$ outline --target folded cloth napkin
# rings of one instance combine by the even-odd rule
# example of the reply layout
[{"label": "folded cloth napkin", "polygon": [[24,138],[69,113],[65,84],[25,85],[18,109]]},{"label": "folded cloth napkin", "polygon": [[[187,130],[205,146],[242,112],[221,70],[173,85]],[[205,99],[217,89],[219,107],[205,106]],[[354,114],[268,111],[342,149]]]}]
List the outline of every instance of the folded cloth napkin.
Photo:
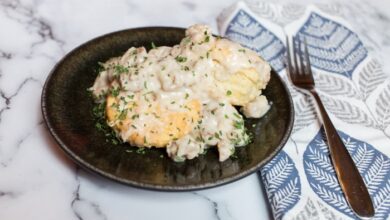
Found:
[{"label": "folded cloth napkin", "polygon": [[390,207],[390,86],[388,77],[382,70],[381,66],[368,52],[359,38],[347,22],[331,13],[331,7],[324,7],[289,5],[278,5],[253,1],[248,4],[240,2],[223,11],[218,20],[220,34],[244,45],[258,52],[282,76],[290,90],[294,102],[295,112],[295,123],[291,137],[281,152],[261,170],[262,177],[273,212],[274,218],[280,219],[357,219],[344,198],[329,157],[328,148],[324,141],[322,129],[318,121],[311,98],[296,91],[287,78],[283,63],[286,49],[285,44],[286,34],[306,37],[316,84],[323,102],[331,118],[357,166],[367,186],[375,207],[375,219],[389,219]]}]

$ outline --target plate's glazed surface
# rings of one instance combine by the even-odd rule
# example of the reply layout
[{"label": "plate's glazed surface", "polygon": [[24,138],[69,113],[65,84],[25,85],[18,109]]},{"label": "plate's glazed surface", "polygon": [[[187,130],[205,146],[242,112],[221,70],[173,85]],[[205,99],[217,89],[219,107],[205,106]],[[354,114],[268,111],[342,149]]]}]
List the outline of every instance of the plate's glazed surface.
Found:
[{"label": "plate's glazed surface", "polygon": [[49,76],[44,87],[42,95],[42,112],[49,130],[62,149],[80,165],[90,171],[100,174],[113,180],[133,186],[150,189],[172,191],[182,191],[208,188],[224,184],[239,179],[256,171],[272,158],[283,147],[289,136],[293,125],[293,107],[291,97],[286,87],[276,72],[272,71],[270,83],[264,93],[273,105],[270,110],[262,119],[246,119],[245,124],[249,131],[254,135],[253,142],[247,146],[236,149],[236,157],[220,163],[216,150],[210,149],[208,153],[197,158],[180,163],[176,163],[166,156],[165,150],[152,149],[143,154],[136,153],[136,149],[126,144],[114,145],[106,140],[104,134],[96,129],[92,111],[94,103],[87,90],[93,83],[97,74],[96,69],[98,61],[105,61],[111,57],[121,55],[131,46],[145,46],[148,50],[152,42],[158,46],[171,46],[180,42],[184,35],[184,29],[178,28],[156,27],[131,29],[113,33],[91,40],[72,51],[57,64]]}]

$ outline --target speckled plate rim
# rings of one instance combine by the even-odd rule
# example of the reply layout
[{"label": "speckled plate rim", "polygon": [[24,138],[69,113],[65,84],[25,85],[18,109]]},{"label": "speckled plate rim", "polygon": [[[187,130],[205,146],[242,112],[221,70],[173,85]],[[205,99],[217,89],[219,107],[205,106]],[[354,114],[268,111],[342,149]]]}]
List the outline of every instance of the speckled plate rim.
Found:
[{"label": "speckled plate rim", "polygon": [[192,184],[183,186],[179,185],[173,186],[145,183],[129,180],[124,178],[120,178],[110,173],[102,171],[81,158],[71,150],[67,146],[61,139],[57,132],[53,127],[51,120],[48,114],[47,104],[46,104],[48,95],[47,88],[56,72],[58,66],[59,66],[75,53],[87,46],[105,38],[108,38],[118,34],[135,30],[161,29],[161,30],[168,29],[180,31],[184,31],[186,29],[178,27],[152,26],[150,27],[141,27],[121,30],[102,35],[92,39],[78,46],[66,54],[52,69],[48,75],[43,88],[41,98],[41,109],[44,121],[51,135],[63,151],[77,164],[81,167],[90,172],[120,183],[125,185],[148,190],[161,191],[180,192],[187,191],[202,190],[224,185],[241,179],[257,171],[267,163],[275,156],[277,155],[287,142],[291,134],[294,122],[294,107],[291,95],[285,83],[276,71],[272,70],[270,74],[275,73],[270,77],[276,77],[281,84],[287,95],[288,104],[290,105],[289,117],[290,121],[287,123],[286,130],[277,148],[267,157],[256,165],[249,169],[232,176],[220,179],[211,183],[199,184]]}]

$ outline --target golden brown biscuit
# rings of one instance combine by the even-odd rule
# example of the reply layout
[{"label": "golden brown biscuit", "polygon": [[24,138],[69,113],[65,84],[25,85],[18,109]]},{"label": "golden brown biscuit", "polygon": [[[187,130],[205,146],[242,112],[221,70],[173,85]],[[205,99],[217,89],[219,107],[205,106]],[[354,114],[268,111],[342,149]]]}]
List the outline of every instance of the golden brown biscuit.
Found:
[{"label": "golden brown biscuit", "polygon": [[[131,131],[126,138],[130,144],[142,147],[149,147],[153,146],[159,148],[163,148],[170,142],[184,136],[190,132],[196,124],[200,117],[201,105],[198,100],[190,100],[184,105],[181,111],[171,111],[162,107],[158,102],[152,102],[146,111],[139,113],[140,111],[137,97],[132,101],[127,102],[124,108],[117,107],[123,104],[120,99],[111,95],[107,97],[106,103],[106,114],[108,124],[114,128],[122,137],[125,136],[127,131],[131,129]],[[153,120],[146,120],[141,129],[135,126],[141,118],[148,118],[146,117],[153,118]],[[126,111],[126,115],[122,116],[124,111]]]}]

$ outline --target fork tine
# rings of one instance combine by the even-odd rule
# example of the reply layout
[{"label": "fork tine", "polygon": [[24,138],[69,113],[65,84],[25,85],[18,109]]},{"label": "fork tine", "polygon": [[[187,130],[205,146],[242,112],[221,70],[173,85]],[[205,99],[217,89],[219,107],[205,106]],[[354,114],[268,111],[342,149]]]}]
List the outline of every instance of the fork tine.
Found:
[{"label": "fork tine", "polygon": [[291,79],[293,80],[294,74],[295,76],[291,61],[290,47],[289,42],[288,36],[286,36],[286,40],[287,52],[287,67],[288,73]]},{"label": "fork tine", "polygon": [[293,57],[293,59],[296,72],[294,72],[298,75],[301,74],[299,70],[297,59],[297,50],[295,44],[295,38],[293,35],[292,40],[292,47],[293,53],[292,51]]},{"label": "fork tine", "polygon": [[307,68],[305,64],[304,63],[304,57],[301,47],[302,49],[301,42],[301,41],[299,37],[294,37],[296,38],[297,46],[298,49],[297,50],[299,58],[300,64],[300,72],[305,75],[307,74],[306,70]]},{"label": "fork tine", "polygon": [[314,83],[313,74],[311,68],[310,60],[308,50],[306,38],[304,38],[304,46],[305,60],[307,72],[310,76]]}]

